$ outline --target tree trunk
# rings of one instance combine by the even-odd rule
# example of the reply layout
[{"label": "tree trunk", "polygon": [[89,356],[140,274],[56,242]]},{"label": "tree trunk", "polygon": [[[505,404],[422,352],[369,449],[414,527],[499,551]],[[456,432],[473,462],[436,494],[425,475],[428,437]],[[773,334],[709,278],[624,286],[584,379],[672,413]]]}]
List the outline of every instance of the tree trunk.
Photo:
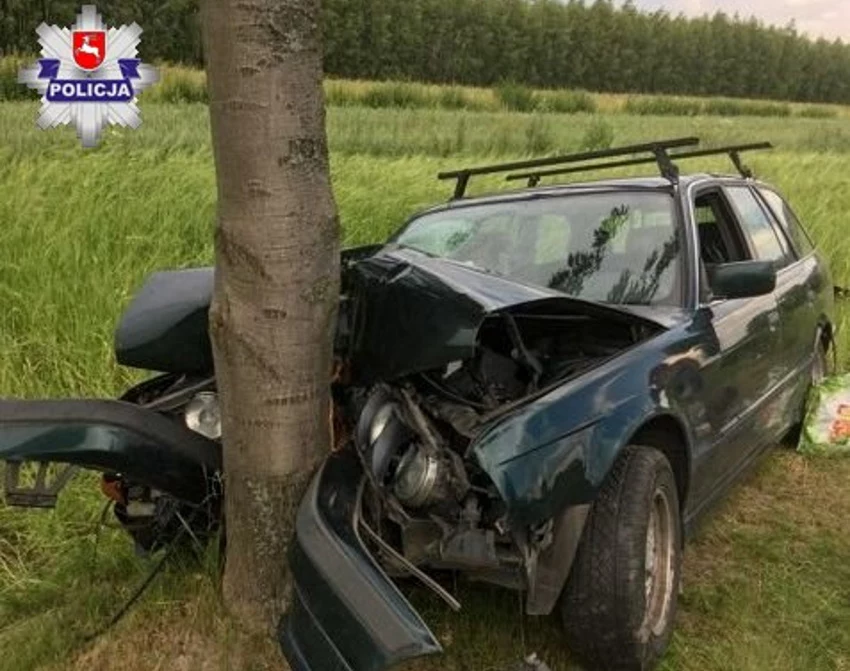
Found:
[{"label": "tree trunk", "polygon": [[294,513],[306,484],[330,445],[329,396],[333,338],[339,287],[339,228],[330,184],[322,86],[321,36],[319,26],[320,0],[206,0],[203,8],[213,141],[218,189],[215,290],[210,315],[216,373],[222,405],[227,553],[223,585],[225,600],[235,616],[254,630],[275,625],[288,600],[287,548],[293,529]]}]

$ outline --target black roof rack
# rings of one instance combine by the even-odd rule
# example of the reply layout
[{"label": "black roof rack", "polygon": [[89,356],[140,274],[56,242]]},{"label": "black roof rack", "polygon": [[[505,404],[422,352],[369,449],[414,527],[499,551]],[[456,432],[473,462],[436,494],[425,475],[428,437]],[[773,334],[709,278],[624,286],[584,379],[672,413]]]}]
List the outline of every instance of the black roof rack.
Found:
[{"label": "black roof rack", "polygon": [[[627,160],[599,163],[592,163],[584,165],[566,168],[558,168],[550,170],[508,174],[505,180],[510,181],[527,179],[529,187],[536,186],[543,177],[569,174],[586,171],[609,169],[636,165],[658,163],[657,157],[642,157]],[[741,162],[740,152],[766,149],[770,149],[774,146],[768,142],[745,144],[727,146],[668,154],[667,157],[671,162],[686,159],[716,155],[728,154],[736,168],[743,178],[753,178],[753,172]]]},{"label": "black roof rack", "polygon": [[[671,153],[667,150],[696,146],[700,140],[695,137],[685,137],[561,156],[476,167],[438,173],[438,180],[456,179],[453,200],[464,197],[469,180],[472,176],[508,172],[507,181],[526,179],[529,187],[536,186],[543,177],[653,163],[657,164],[661,175],[674,183],[678,182],[679,170],[674,161],[715,155],[727,154],[740,174],[746,178],[753,178],[753,173],[741,160],[740,154],[745,151],[770,149],[774,146],[769,141]],[[629,159],[599,163],[597,159],[612,158],[620,156],[633,156]],[[559,167],[547,170],[530,170],[534,168],[561,166],[571,163],[583,163],[583,165],[568,167]]]},{"label": "black roof rack", "polygon": [[675,182],[678,177],[678,170],[668,155],[666,150],[697,145],[700,141],[695,136],[650,142],[616,148],[585,152],[562,156],[475,167],[438,173],[438,180],[456,179],[456,183],[453,198],[458,199],[464,196],[470,177],[480,175],[532,169],[612,157],[650,153],[651,157],[640,162],[656,162],[662,175]]}]

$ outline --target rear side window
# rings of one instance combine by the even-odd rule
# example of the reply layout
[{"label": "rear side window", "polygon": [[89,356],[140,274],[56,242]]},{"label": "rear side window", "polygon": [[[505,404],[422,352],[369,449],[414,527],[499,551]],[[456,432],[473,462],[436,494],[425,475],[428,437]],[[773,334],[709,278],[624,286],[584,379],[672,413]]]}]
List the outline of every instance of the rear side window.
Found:
[{"label": "rear side window", "polygon": [[764,188],[758,190],[780,224],[793,242],[799,257],[807,256],[814,248],[813,244],[803,228],[800,222],[784,199],[775,192]]},{"label": "rear side window", "polygon": [[780,267],[785,265],[790,261],[785,241],[781,239],[777,231],[765,212],[748,187],[727,187],[726,191],[738,214],[743,232],[752,244],[757,259],[774,261]]},{"label": "rear side window", "polygon": [[711,191],[697,196],[694,205],[694,209],[700,246],[700,257],[705,264],[718,264],[745,260],[748,256],[737,229],[738,228],[720,192],[716,191]]}]

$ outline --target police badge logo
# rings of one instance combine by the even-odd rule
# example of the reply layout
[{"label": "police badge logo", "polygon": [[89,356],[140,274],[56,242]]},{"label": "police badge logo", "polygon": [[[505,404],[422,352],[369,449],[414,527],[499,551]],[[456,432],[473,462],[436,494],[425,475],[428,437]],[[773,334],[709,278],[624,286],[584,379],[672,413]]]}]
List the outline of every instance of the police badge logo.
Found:
[{"label": "police badge logo", "polygon": [[138,93],[158,81],[158,73],[152,66],[143,64],[136,56],[142,30],[136,23],[118,28],[106,28],[94,5],[83,5],[75,25],[69,29],[43,23],[37,29],[42,57],[37,64],[20,69],[18,81],[42,93],[42,104],[36,124],[43,129],[74,123],[83,147],[92,147],[96,145],[104,127],[108,124],[137,128],[142,122],[136,99]]}]

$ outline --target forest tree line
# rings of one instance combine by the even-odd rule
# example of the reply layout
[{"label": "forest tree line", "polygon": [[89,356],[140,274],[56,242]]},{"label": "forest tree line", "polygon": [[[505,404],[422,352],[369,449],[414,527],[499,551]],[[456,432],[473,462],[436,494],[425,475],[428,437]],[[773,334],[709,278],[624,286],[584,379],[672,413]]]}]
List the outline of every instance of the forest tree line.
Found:
[{"label": "forest tree line", "polygon": [[[599,91],[711,95],[850,103],[850,44],[802,36],[792,26],[776,27],[723,14],[691,19],[662,12],[641,13],[630,2],[616,6],[613,1],[553,0],[324,0],[325,72],[332,76],[363,79],[397,79],[486,86],[511,81],[542,88],[576,88]],[[198,65],[203,63],[198,0],[103,0],[96,5],[110,26],[137,21],[144,29],[140,50],[142,58]],[[0,0],[0,52],[37,52],[35,28],[42,21],[70,26],[79,10],[79,0]]]}]

